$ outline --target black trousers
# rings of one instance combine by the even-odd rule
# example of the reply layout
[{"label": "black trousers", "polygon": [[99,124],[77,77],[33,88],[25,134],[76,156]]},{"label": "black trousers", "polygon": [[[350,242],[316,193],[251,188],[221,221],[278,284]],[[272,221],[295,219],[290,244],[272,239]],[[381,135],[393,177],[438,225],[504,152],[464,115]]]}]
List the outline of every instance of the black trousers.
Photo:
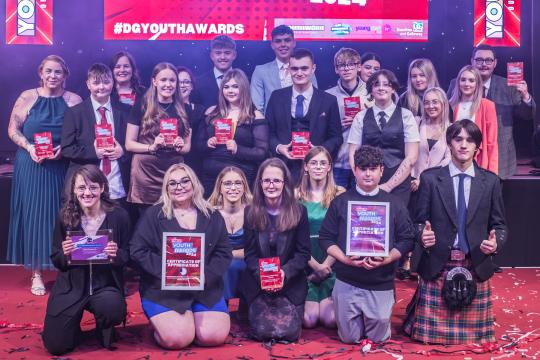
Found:
[{"label": "black trousers", "polygon": [[42,335],[44,345],[48,352],[54,355],[61,355],[71,351],[77,346],[81,337],[80,323],[85,309],[94,315],[96,323],[96,333],[101,343],[103,343],[102,332],[110,333],[112,327],[120,324],[124,321],[126,314],[126,305],[125,300],[122,294],[117,288],[109,286],[95,291],[93,295],[87,297],[83,303],[76,305],[81,309],[75,312],[63,313],[56,316],[46,315],[44,323],[44,329]]}]

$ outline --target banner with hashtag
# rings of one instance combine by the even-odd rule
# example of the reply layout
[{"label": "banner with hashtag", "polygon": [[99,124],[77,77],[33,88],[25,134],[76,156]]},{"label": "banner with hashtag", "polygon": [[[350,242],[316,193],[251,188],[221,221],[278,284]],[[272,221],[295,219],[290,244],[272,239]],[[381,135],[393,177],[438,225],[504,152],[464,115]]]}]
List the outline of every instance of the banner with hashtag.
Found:
[{"label": "banner with hashtag", "polygon": [[274,27],[283,24],[290,26],[295,32],[295,37],[300,40],[350,40],[387,41],[428,41],[428,0],[409,0],[405,2],[398,2],[394,0],[274,0],[268,3],[257,0],[172,0],[165,1],[129,0],[118,1],[104,0],[104,36],[106,40],[207,40],[219,35],[228,35],[239,40],[267,40]]},{"label": "banner with hashtag", "polygon": [[53,0],[6,0],[6,36],[5,40],[8,45],[20,44],[53,45]]}]

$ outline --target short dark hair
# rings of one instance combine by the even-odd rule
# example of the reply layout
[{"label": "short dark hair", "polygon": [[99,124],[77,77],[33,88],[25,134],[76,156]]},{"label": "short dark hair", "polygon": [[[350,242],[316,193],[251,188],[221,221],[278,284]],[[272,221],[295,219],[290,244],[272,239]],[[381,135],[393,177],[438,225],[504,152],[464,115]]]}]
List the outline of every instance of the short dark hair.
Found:
[{"label": "short dark hair", "polygon": [[477,51],[484,50],[493,52],[492,53],[494,58],[497,59],[497,56],[494,47],[491,46],[486,44],[482,44],[478,46],[474,48],[473,47],[472,58],[473,59],[474,59],[476,55]]},{"label": "short dark hair", "polygon": [[482,135],[481,131],[477,125],[472,121],[468,119],[463,119],[453,123],[451,126],[449,126],[446,132],[446,141],[449,146],[452,140],[460,134],[463,128],[467,133],[473,140],[475,144],[477,149],[479,148],[482,141]]},{"label": "short dark hair", "polygon": [[355,151],[354,156],[354,162],[355,168],[364,168],[375,167],[384,165],[383,155],[383,151],[379,148],[368,145],[362,145]]},{"label": "short dark hair", "polygon": [[294,39],[294,32],[289,26],[285,25],[279,25],[272,30],[271,35],[272,39],[273,39],[278,36],[283,35],[291,35]]},{"label": "short dark hair", "polygon": [[373,60],[377,61],[380,65],[382,63],[381,58],[376,54],[372,52],[367,52],[362,55],[361,56],[361,64],[363,64],[368,61]]},{"label": "short dark hair", "polygon": [[296,48],[293,52],[291,56],[291,58],[298,60],[305,57],[309,57],[313,64],[314,63],[315,63],[313,54],[310,50],[303,48]]},{"label": "short dark hair", "polygon": [[394,91],[397,91],[400,87],[398,79],[392,71],[386,69],[382,69],[372,74],[368,80],[366,86],[368,94],[372,93],[373,88],[378,80],[379,76],[382,75],[386,77]]},{"label": "short dark hair", "polygon": [[211,40],[210,47],[211,50],[216,48],[223,49],[223,48],[227,49],[231,49],[236,51],[236,44],[234,40],[230,37],[226,35],[218,35]]},{"label": "short dark hair", "polygon": [[108,78],[113,79],[113,77],[111,69],[106,65],[102,63],[95,63],[90,66],[90,67],[87,72],[87,80],[92,79],[97,79],[101,80],[105,78]]},{"label": "short dark hair", "polygon": [[177,68],[178,75],[181,72],[185,72],[190,76],[191,84],[192,88],[195,89],[195,78],[193,73],[191,69],[186,66],[179,65],[175,68]]}]

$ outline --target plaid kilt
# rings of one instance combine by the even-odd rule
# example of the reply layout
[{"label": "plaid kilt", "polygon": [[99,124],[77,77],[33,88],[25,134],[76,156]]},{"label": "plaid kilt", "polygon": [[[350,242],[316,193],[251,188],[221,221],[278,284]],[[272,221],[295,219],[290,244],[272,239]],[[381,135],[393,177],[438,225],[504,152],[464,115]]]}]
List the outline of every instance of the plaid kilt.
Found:
[{"label": "plaid kilt", "polygon": [[426,281],[420,278],[416,292],[407,308],[404,326],[404,331],[413,339],[425,343],[442,344],[446,345],[495,342],[494,329],[494,318],[492,308],[490,280],[482,282],[477,282],[477,291],[476,296],[470,305],[460,310],[454,311],[448,309],[441,295],[445,277],[448,271],[455,266],[464,266],[472,272],[469,258],[461,261],[448,261],[441,276],[434,281]]}]

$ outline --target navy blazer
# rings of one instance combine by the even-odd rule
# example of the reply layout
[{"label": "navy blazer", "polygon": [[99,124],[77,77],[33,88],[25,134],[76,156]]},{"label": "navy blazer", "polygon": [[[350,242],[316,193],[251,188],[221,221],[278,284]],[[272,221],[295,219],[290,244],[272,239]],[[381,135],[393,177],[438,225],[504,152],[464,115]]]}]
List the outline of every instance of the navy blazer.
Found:
[{"label": "navy blazer", "polygon": [[[429,221],[435,234],[436,241],[434,246],[424,249],[421,242],[417,243],[415,249],[416,254],[419,259],[417,271],[422,278],[428,280],[436,279],[443,270],[446,263],[448,262],[457,232],[458,222],[453,183],[448,166],[427,169],[422,173],[418,193],[417,206],[414,218],[420,229]],[[474,165],[475,175],[472,179],[467,212],[467,239],[469,244],[472,263],[476,274],[481,281],[489,279],[493,274],[496,266],[493,262],[493,256],[484,254],[480,249],[481,242],[487,239],[492,228],[496,230],[497,244],[497,250],[502,249],[507,237],[507,229],[505,220],[503,200],[499,178],[494,173]]]},{"label": "navy blazer", "polygon": [[[61,138],[62,156],[68,159],[70,163],[66,179],[69,179],[74,172],[82,165],[91,164],[99,166],[101,160],[97,156],[94,145],[95,137],[95,129],[96,121],[91,99],[88,98],[81,103],[66,110],[63,124]],[[123,185],[127,194],[129,188],[131,156],[125,148],[125,142],[127,125],[130,108],[128,105],[117,103],[111,101],[112,112],[114,124],[114,136],[124,151],[123,156],[117,160],[119,165]]]},{"label": "navy blazer", "polygon": [[219,89],[214,72],[212,67],[212,70],[196,78],[194,88],[190,97],[191,101],[194,103],[203,105],[205,110],[211,106],[217,105],[218,101]]}]

